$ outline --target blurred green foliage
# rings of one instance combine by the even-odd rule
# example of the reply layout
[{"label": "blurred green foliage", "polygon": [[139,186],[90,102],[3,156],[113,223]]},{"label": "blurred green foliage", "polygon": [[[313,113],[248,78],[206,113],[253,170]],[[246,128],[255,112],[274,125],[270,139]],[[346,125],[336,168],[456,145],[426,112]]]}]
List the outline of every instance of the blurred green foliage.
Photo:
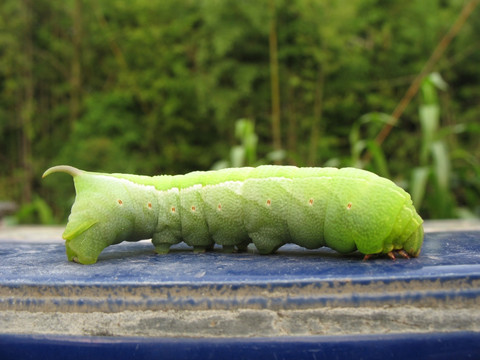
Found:
[{"label": "blurred green foliage", "polygon": [[265,158],[261,159],[257,159],[257,149],[258,137],[255,130],[253,121],[246,119],[241,119],[235,122],[235,137],[241,143],[231,147],[229,157],[228,159],[218,161],[211,167],[214,170],[231,167],[257,166],[274,162],[280,162],[285,159],[286,152],[283,150],[275,150],[266,154]]},{"label": "blurred green foliage", "polygon": [[[422,215],[428,218],[480,216],[480,188],[480,85],[480,22],[472,20],[480,14],[477,8],[430,74],[386,141],[379,146],[374,137],[391,119],[390,114],[466,3],[462,0],[429,0],[417,2],[370,0],[357,1],[281,0],[268,1],[202,0],[120,0],[94,1],[2,0],[0,10],[0,200],[12,200],[20,204],[18,222],[64,222],[74,197],[71,180],[61,174],[41,182],[41,173],[51,165],[67,164],[94,171],[154,174],[170,174],[221,167],[273,162],[303,166],[353,166],[366,168],[391,179],[410,191]],[[270,65],[270,41],[277,40],[282,151],[273,152]]]}]

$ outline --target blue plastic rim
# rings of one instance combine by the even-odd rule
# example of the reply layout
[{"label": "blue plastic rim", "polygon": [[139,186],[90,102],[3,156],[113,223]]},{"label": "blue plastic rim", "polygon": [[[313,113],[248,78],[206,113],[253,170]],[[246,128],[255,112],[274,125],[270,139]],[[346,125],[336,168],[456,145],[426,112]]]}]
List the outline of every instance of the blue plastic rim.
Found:
[{"label": "blue plastic rim", "polygon": [[341,255],[328,249],[310,251],[290,245],[281,248],[278,254],[264,256],[254,252],[231,254],[215,251],[203,254],[195,254],[186,247],[180,247],[165,255],[155,255],[151,243],[125,243],[107,248],[95,265],[81,265],[67,261],[63,243],[10,242],[6,240],[0,240],[0,309],[40,311],[46,306],[56,306],[61,311],[113,311],[172,308],[177,309],[229,309],[248,306],[259,308],[289,308],[319,306],[352,306],[408,303],[414,305],[423,301],[428,297],[434,301],[447,302],[455,301],[476,302],[480,295],[480,232],[427,234],[420,258],[394,260],[384,257],[362,261],[361,254]]},{"label": "blue plastic rim", "polygon": [[0,358],[4,360],[11,359],[67,359],[71,360],[142,359],[227,359],[231,360],[242,359],[299,359],[370,359],[374,360],[419,359],[478,359],[480,355],[480,334],[467,332],[450,333],[374,335],[307,337],[227,339],[194,339],[174,338],[168,339],[89,337],[31,336],[0,335]]},{"label": "blue plastic rim", "polygon": [[187,246],[179,246],[167,255],[156,255],[150,242],[123,243],[109,247],[100,255],[98,263],[84,266],[66,261],[64,244],[58,241],[50,243],[18,242],[0,239],[0,285],[25,285],[29,284],[44,285],[106,285],[110,286],[125,285],[160,285],[175,284],[179,285],[206,284],[272,284],[343,280],[354,281],[420,279],[459,276],[480,276],[480,232],[459,232],[457,233],[434,233],[426,234],[421,254],[418,258],[391,260],[385,257],[362,261],[362,254],[342,255],[326,248],[315,250],[308,250],[291,245],[283,246],[275,255],[260,255],[252,251],[238,254],[226,254],[218,250],[201,254],[194,254]]}]

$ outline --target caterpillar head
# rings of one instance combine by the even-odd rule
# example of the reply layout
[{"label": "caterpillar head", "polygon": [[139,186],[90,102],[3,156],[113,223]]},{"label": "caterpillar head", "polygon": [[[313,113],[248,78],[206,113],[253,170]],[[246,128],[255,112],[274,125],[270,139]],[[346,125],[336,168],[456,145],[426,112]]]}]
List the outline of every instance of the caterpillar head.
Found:
[{"label": "caterpillar head", "polygon": [[424,230],[422,225],[420,224],[417,228],[412,234],[405,242],[403,248],[409,255],[413,257],[417,257],[420,253],[423,242],[424,234]]}]

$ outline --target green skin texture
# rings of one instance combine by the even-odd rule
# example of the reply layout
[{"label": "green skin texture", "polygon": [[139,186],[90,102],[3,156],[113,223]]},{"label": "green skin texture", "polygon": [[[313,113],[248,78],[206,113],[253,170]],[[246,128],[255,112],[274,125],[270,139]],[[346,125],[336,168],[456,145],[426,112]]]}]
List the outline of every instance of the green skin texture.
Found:
[{"label": "green skin texture", "polygon": [[357,250],[366,255],[387,253],[401,249],[414,257],[419,255],[423,239],[422,220],[414,208],[409,194],[389,180],[367,171],[351,168],[299,168],[291,166],[262,166],[255,168],[235,168],[170,176],[165,175],[152,177],[124,174],[108,174],[89,172],[63,165],[48,169],[43,176],[56,172],[64,172],[73,176],[77,195],[63,237],[66,241],[67,259],[83,264],[94,264],[103,249],[110,245],[126,241],[137,241],[151,238],[157,253],[166,254],[171,246],[183,241],[198,251],[210,250],[215,244],[223,245],[224,251],[245,250],[251,241],[261,254],[270,254],[286,243],[293,243],[309,249],[327,246],[341,253],[349,253]]}]

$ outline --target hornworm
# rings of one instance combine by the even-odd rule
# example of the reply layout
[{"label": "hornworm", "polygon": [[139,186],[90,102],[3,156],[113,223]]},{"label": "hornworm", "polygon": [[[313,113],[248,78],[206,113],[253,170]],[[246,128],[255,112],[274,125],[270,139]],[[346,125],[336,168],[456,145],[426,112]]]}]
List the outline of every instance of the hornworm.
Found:
[{"label": "hornworm", "polygon": [[95,263],[102,250],[107,246],[125,241],[135,241],[151,238],[157,253],[166,254],[171,246],[183,241],[198,251],[204,251],[219,243],[225,251],[245,250],[251,241],[261,254],[270,254],[286,243],[293,243],[311,250],[325,246],[344,254],[358,250],[367,258],[375,254],[386,254],[395,259],[394,250],[405,257],[419,255],[423,239],[422,220],[414,208],[409,194],[389,180],[367,171],[351,168],[299,168],[292,166],[261,166],[254,168],[232,168],[215,171],[193,172],[183,175],[153,177],[124,174],[110,174],[89,172],[63,165],[49,168],[42,177],[55,172],[64,172],[73,176],[77,194],[63,237],[66,241],[66,252],[69,260],[85,264]]}]

